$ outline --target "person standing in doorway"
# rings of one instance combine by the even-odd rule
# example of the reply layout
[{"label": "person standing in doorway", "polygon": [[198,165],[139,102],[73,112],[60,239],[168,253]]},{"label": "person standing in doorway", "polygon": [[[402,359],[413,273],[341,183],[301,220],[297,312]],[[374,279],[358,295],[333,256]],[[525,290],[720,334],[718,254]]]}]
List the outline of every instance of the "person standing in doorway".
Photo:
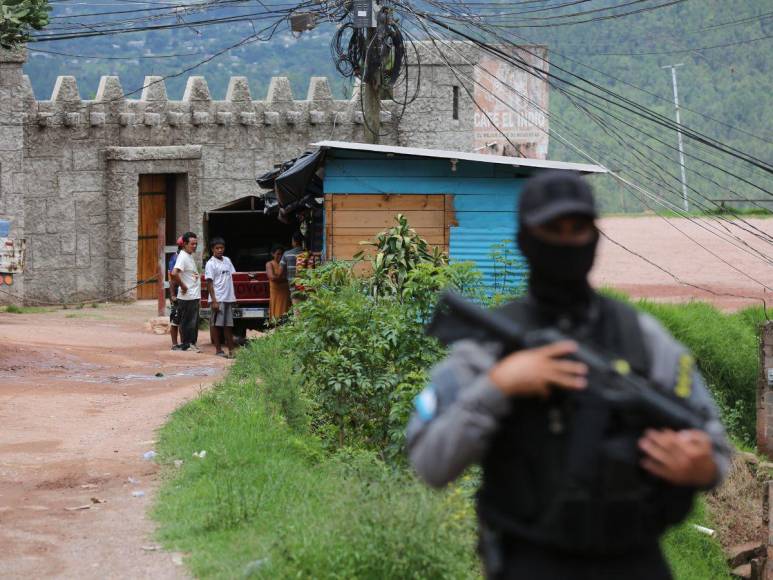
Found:
[{"label": "person standing in doorway", "polygon": [[184,243],[182,237],[179,237],[176,242],[177,246],[177,253],[172,255],[168,263],[167,272],[168,270],[169,286],[170,312],[170,333],[172,344],[172,350],[178,350],[179,346],[178,341],[180,320],[177,305],[177,285],[173,276],[173,272],[178,256],[182,249]]},{"label": "person standing in doorway", "polygon": [[290,303],[289,287],[287,279],[286,273],[281,264],[281,261],[284,251],[282,247],[277,246],[272,251],[272,259],[266,265],[266,271],[269,282],[270,293],[269,310],[269,316],[270,320],[275,320],[281,318],[289,311]]},{"label": "person standing in doorway", "polygon": [[192,350],[196,352],[201,352],[197,346],[199,315],[199,304],[201,292],[199,271],[193,256],[196,251],[198,242],[196,234],[192,232],[187,232],[182,235],[183,247],[178,256],[172,275],[178,287],[177,300],[177,306],[179,315],[180,343],[178,350]]},{"label": "person standing in doorway", "polygon": [[233,328],[233,306],[236,301],[232,275],[236,271],[229,258],[224,256],[225,244],[223,238],[213,238],[210,245],[212,255],[205,266],[205,274],[211,310],[211,337],[216,350],[216,356],[226,357],[221,345],[221,339],[220,330],[222,329],[224,339],[229,352],[228,357],[232,357],[234,351]]}]

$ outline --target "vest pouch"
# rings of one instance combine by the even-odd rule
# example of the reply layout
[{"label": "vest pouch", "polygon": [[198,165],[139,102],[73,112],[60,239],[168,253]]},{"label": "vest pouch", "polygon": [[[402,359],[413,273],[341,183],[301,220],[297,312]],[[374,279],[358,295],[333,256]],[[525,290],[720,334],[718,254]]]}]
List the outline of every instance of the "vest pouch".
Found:
[{"label": "vest pouch", "polygon": [[549,410],[556,403],[539,400],[524,400],[518,402],[518,410],[513,415],[513,419],[503,424],[493,439],[489,452],[483,462],[484,472],[483,482],[478,497],[482,507],[495,514],[495,519],[515,520],[528,525],[535,525],[544,518],[546,512],[554,500],[556,491],[564,486],[565,478],[567,443],[565,431],[558,433],[551,432]]},{"label": "vest pouch", "polygon": [[581,555],[609,555],[623,553],[652,542],[652,534],[646,532],[647,510],[637,497],[593,498],[578,490],[556,500],[551,509],[539,526],[539,535],[561,550]]}]

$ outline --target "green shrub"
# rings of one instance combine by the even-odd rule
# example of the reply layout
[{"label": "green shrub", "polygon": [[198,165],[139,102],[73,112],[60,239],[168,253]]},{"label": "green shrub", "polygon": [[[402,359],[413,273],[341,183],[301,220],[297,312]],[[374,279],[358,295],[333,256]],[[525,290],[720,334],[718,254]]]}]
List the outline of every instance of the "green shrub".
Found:
[{"label": "green shrub", "polygon": [[303,281],[306,298],[298,307],[299,315],[286,329],[298,360],[304,391],[314,403],[314,429],[327,443],[338,447],[363,446],[388,459],[402,458],[405,426],[415,397],[425,386],[427,369],[443,355],[444,350],[437,341],[424,335],[424,325],[430,317],[440,290],[449,287],[479,297],[481,276],[470,263],[447,265],[444,255],[429,251],[429,245],[408,227],[404,217],[398,215],[397,226],[380,234],[374,243],[378,251],[363,274],[356,275],[355,263],[331,262],[318,269],[305,271]]},{"label": "green shrub", "polygon": [[[226,578],[245,576],[273,578],[476,578],[479,568],[474,549],[475,520],[468,494],[461,487],[440,493],[428,489],[403,470],[388,467],[372,452],[346,446],[331,457],[308,431],[287,426],[278,409],[290,399],[302,404],[302,394],[284,385],[286,364],[278,354],[284,352],[287,338],[279,331],[251,346],[238,357],[225,382],[175,412],[160,433],[158,447],[163,463],[182,458],[185,462],[163,486],[153,513],[160,522],[160,539],[170,548],[192,553],[187,562],[197,577]],[[192,451],[207,450],[206,459],[190,459]]]},{"label": "green shrub", "polygon": [[443,351],[437,342],[425,336],[416,310],[406,307],[394,295],[378,299],[362,292],[357,282],[333,290],[319,286],[300,307],[300,317],[285,330],[292,335],[293,349],[298,358],[305,390],[316,405],[316,425],[318,432],[330,434],[337,445],[362,445],[394,456],[401,451],[392,445],[395,429],[403,429],[402,414],[392,413],[392,405],[404,405],[404,399],[412,400],[420,386],[406,378],[413,373],[421,371],[440,357]]}]

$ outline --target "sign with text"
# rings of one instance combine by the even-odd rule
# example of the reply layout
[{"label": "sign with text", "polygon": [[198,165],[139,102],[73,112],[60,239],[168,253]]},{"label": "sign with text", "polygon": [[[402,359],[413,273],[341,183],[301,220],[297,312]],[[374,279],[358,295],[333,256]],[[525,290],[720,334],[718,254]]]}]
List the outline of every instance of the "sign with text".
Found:
[{"label": "sign with text", "polygon": [[18,273],[23,272],[26,245],[24,240],[17,240],[5,237],[0,237],[0,273]]},{"label": "sign with text", "polygon": [[488,55],[482,55],[475,68],[475,82],[474,97],[477,104],[474,115],[474,146],[476,152],[546,160],[548,151],[548,86],[543,73],[547,68],[547,48],[538,46],[515,48],[513,55],[517,62],[521,62],[526,70],[522,70],[498,58]]}]

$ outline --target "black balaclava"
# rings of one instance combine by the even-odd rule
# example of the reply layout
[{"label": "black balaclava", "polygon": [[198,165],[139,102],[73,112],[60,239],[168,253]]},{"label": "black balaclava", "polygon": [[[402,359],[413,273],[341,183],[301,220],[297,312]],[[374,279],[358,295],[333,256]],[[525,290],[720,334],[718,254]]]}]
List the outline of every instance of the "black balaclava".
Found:
[{"label": "black balaclava", "polygon": [[521,195],[519,207],[519,229],[517,237],[519,246],[530,267],[529,286],[530,293],[540,306],[549,312],[557,314],[564,313],[579,317],[587,308],[594,294],[587,278],[593,264],[598,240],[597,233],[590,242],[580,246],[552,244],[538,238],[529,232],[529,227],[541,225],[557,218],[573,215],[594,219],[596,215],[594,199],[589,185],[579,176],[565,171],[559,172],[546,172],[528,181]]},{"label": "black balaclava", "polygon": [[518,233],[519,246],[530,267],[529,284],[530,293],[540,304],[552,311],[566,311],[573,313],[584,308],[589,304],[592,294],[592,290],[588,281],[588,275],[593,264],[598,238],[598,234],[589,243],[580,246],[558,245],[546,242],[533,235],[523,226]]}]

